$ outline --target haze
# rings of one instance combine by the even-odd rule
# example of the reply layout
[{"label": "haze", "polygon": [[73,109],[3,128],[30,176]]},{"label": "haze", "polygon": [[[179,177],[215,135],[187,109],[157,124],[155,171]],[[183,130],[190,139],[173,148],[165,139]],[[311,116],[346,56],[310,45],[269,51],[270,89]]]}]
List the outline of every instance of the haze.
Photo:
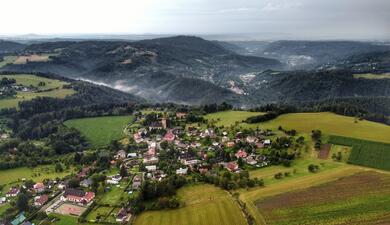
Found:
[{"label": "haze", "polygon": [[232,35],[245,34],[252,34],[250,38],[265,39],[365,39],[390,40],[390,1],[386,0],[249,0],[242,1],[230,0],[146,0],[139,1],[119,0],[55,0],[4,0],[1,7],[0,20],[3,21],[0,35],[17,35],[30,33],[63,35],[68,34],[181,34],[205,35],[210,34],[228,34]]}]

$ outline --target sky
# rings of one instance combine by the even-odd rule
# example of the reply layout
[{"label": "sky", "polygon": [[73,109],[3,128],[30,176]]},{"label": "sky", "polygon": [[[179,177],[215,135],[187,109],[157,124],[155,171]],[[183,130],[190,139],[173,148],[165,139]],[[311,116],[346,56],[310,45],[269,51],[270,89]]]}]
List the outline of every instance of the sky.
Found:
[{"label": "sky", "polygon": [[285,38],[302,39],[390,39],[390,0],[32,0],[2,0],[0,15],[1,26],[0,35],[16,35],[32,33],[37,34],[195,34],[253,34],[261,39],[281,39]]}]

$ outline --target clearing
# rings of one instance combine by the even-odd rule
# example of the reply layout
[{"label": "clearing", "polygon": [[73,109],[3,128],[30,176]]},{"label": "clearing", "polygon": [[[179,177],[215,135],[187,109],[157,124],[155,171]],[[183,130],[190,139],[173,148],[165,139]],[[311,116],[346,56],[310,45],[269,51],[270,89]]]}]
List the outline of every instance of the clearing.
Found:
[{"label": "clearing", "polygon": [[[0,79],[5,78],[3,77],[11,78],[16,80],[16,84],[20,84],[26,86],[33,86],[39,89],[36,91],[26,92],[18,91],[15,97],[3,99],[0,100],[0,108],[7,108],[18,107],[18,102],[25,101],[33,99],[37,97],[47,97],[64,98],[75,93],[73,89],[64,88],[63,86],[69,84],[69,83],[63,81],[41,77],[33,75],[23,74],[18,75],[0,75]],[[43,86],[39,86],[38,83],[43,82],[46,84]]]},{"label": "clearing", "polygon": [[104,146],[109,144],[113,140],[118,140],[124,137],[124,129],[127,124],[133,121],[134,116],[106,116],[102,117],[98,117],[77,119],[65,121],[66,126],[75,128],[81,132],[87,139],[93,147]]},{"label": "clearing", "polygon": [[203,224],[212,225],[243,225],[247,224],[245,219],[238,205],[229,195],[229,194],[219,188],[212,185],[205,185],[188,186],[180,189],[179,188],[178,195],[185,203],[184,207],[177,209],[169,210],[151,211],[143,213],[135,220],[135,225],[170,225],[174,224],[187,225],[199,225]]}]

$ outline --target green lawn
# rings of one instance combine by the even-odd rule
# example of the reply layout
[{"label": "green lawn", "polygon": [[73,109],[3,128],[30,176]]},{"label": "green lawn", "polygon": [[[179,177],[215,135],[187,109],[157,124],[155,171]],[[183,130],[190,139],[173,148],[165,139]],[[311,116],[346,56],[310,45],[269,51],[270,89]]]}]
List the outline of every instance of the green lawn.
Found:
[{"label": "green lawn", "polygon": [[101,207],[96,207],[86,216],[87,221],[91,222],[95,222],[98,215],[100,215],[101,218],[100,219],[102,220],[108,216],[110,215],[108,215],[113,209],[112,207],[108,207],[100,206]]},{"label": "green lawn", "polygon": [[107,116],[105,117],[100,117],[88,118],[69,120],[65,122],[66,126],[75,128],[79,130],[87,139],[94,147],[107,145],[113,140],[117,140],[123,137],[124,135],[123,131],[126,125],[133,120],[133,116]]},{"label": "green lawn", "polygon": [[142,213],[135,221],[135,225],[207,225],[247,225],[246,221],[237,203],[224,191],[211,185],[198,185],[194,186],[190,186],[179,189],[178,196],[185,202],[185,206],[181,208],[172,210],[151,211]]},{"label": "green lawn", "polygon": [[127,192],[124,192],[125,189],[127,184],[126,182],[121,182],[120,185],[120,187],[116,187],[116,185],[106,185],[108,186],[112,189],[102,194],[99,194],[98,199],[98,203],[104,205],[118,206],[126,201],[128,196]]},{"label": "green lawn", "polygon": [[235,111],[231,110],[230,111],[226,111],[208,114],[204,117],[210,121],[214,120],[215,121],[217,126],[228,126],[233,125],[237,122],[241,123],[241,122],[249,117],[263,114],[265,113],[257,112],[239,111]]},{"label": "green lawn", "polygon": [[[33,85],[31,86],[37,87],[41,92],[17,92],[16,96],[12,98],[4,99],[0,100],[0,108],[7,108],[18,107],[18,103],[22,101],[26,101],[38,97],[47,97],[64,98],[75,93],[74,89],[64,89],[63,86],[69,83],[63,81],[51,79],[46,78],[33,75],[23,74],[18,75],[0,75],[0,80],[4,77],[11,78],[15,79],[17,84],[20,84],[28,86]],[[38,87],[38,82],[45,82],[45,86]]]}]

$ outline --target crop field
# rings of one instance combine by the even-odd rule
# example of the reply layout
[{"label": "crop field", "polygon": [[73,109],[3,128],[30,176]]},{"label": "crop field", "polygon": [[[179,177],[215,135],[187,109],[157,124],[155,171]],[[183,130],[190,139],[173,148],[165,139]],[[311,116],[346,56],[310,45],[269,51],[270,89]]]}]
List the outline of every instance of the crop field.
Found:
[{"label": "crop field", "polygon": [[18,56],[14,62],[12,63],[17,64],[26,64],[28,62],[46,62],[50,60],[49,57],[51,55],[47,54],[37,55],[38,54],[34,54],[32,55]]},{"label": "crop field", "polygon": [[371,167],[390,171],[390,144],[377,142],[368,141],[350,138],[337,136],[329,136],[329,142],[331,143],[340,145],[351,146],[352,148],[348,161],[349,163]]},{"label": "crop field", "polygon": [[[328,112],[323,112],[319,113],[298,113],[284,114],[273,120],[262,123],[249,124],[245,123],[240,123],[239,126],[246,128],[258,128],[277,130],[280,125],[285,129],[294,129],[301,133],[309,134],[313,129],[319,129],[326,134],[344,136],[361,139],[390,143],[390,126],[374,122],[364,120],[355,122],[355,118],[351,117],[343,116]],[[255,115],[251,112],[242,112],[241,114],[247,116],[235,117],[235,118],[231,116],[234,115],[233,111],[227,111],[206,115],[206,118],[213,118],[215,119],[220,118],[216,125],[225,125],[234,124],[235,121],[241,122],[243,118],[247,117],[249,115]]]},{"label": "crop field", "polygon": [[[40,77],[33,75],[22,74],[20,75],[0,75],[0,80],[4,77],[11,78],[15,79],[17,84],[21,84],[27,86],[31,85],[38,88],[40,92],[18,92],[14,98],[9,98],[0,100],[0,108],[7,108],[18,107],[18,103],[22,101],[30,100],[37,97],[47,97],[64,98],[75,93],[74,89],[66,89],[62,87],[68,83],[63,81],[51,79]],[[38,87],[38,82],[45,82],[45,86]]]},{"label": "crop field", "polygon": [[229,225],[245,225],[246,221],[237,203],[224,191],[211,185],[199,185],[195,186],[190,186],[182,188],[177,192],[180,199],[185,202],[185,206],[181,208],[172,210],[152,211],[143,213],[135,220],[135,225],[170,225],[174,224],[181,225]]},{"label": "crop field", "polygon": [[88,118],[69,120],[64,123],[66,126],[75,128],[81,132],[87,139],[93,147],[108,145],[112,140],[117,140],[121,139],[124,135],[123,131],[126,125],[133,120],[133,116],[106,116],[104,117],[100,117]]},{"label": "crop field", "polygon": [[312,187],[282,194],[258,200],[256,204],[267,224],[369,224],[373,223],[378,224],[390,224],[390,175],[370,171],[372,172],[366,172],[358,173],[351,176],[341,178],[335,181]]},{"label": "crop field", "polygon": [[230,111],[226,111],[208,114],[204,117],[210,121],[212,120],[216,121],[216,125],[219,126],[227,126],[234,125],[236,122],[241,123],[241,122],[249,117],[263,114],[265,113],[257,112],[239,111],[235,111],[231,110]]},{"label": "crop field", "polygon": [[386,73],[378,74],[366,73],[368,74],[354,74],[354,78],[359,79],[359,78],[368,79],[390,79],[390,73]]},{"label": "crop field", "polygon": [[[364,169],[357,167],[339,163],[342,165],[332,169],[330,168],[325,170],[323,169],[318,173],[306,173],[299,175],[295,175],[291,177],[282,179],[274,182],[273,183],[265,182],[265,187],[258,187],[247,190],[246,189],[240,190],[240,194],[239,199],[245,203],[249,212],[254,218],[257,225],[267,224],[262,215],[256,206],[255,201],[263,199],[268,197],[273,196],[291,191],[307,188],[317,185],[336,180],[342,177],[348,176],[363,171]],[[277,170],[271,172],[273,175]],[[264,175],[260,175],[261,178]]]}]

